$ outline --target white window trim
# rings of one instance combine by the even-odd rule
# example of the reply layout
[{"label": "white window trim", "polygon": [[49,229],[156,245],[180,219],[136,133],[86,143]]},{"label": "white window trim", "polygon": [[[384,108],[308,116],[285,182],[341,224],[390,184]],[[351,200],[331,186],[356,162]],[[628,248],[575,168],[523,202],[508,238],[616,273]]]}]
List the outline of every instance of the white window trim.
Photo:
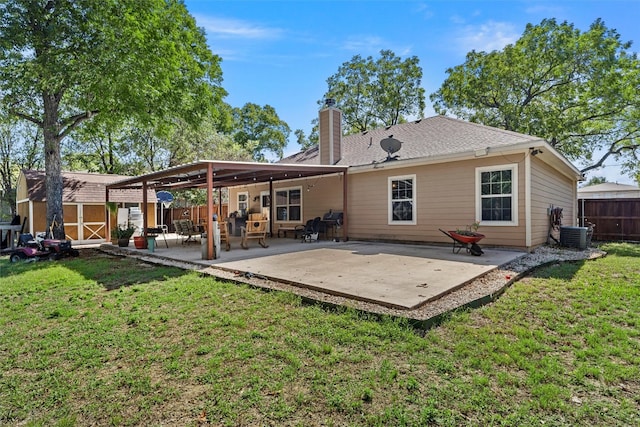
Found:
[{"label": "white window trim", "polygon": [[[518,226],[518,202],[519,198],[518,189],[518,163],[512,163],[510,164],[496,165],[476,168],[476,217],[480,224],[480,225],[491,226]],[[500,170],[512,170],[512,221],[481,221],[482,216],[481,173],[484,172],[497,171]]]},{"label": "white window trim", "polygon": [[[293,186],[295,187],[275,188],[273,190],[273,196],[271,202],[273,208],[274,216],[274,223],[285,224],[291,223],[298,224],[304,221],[303,200],[303,195],[302,186]],[[280,191],[287,191],[288,194],[292,190],[300,190],[300,220],[289,220],[283,221],[277,219],[277,210],[279,205],[277,205],[277,193]],[[291,204],[287,204],[287,207],[291,206]]]},{"label": "white window trim", "polygon": [[[392,176],[388,177],[388,182],[387,191],[388,199],[387,203],[388,211],[388,225],[417,225],[417,182],[415,173],[410,175]],[[393,220],[392,204],[392,181],[403,180],[405,179],[411,179],[413,183],[412,199],[413,209],[413,219],[410,221],[403,221]]]},{"label": "white window trim", "polygon": [[236,211],[240,211],[240,197],[241,195],[245,195],[246,197],[246,202],[247,206],[246,210],[248,211],[249,207],[249,192],[247,191],[241,191],[243,192],[238,192],[236,195]]}]

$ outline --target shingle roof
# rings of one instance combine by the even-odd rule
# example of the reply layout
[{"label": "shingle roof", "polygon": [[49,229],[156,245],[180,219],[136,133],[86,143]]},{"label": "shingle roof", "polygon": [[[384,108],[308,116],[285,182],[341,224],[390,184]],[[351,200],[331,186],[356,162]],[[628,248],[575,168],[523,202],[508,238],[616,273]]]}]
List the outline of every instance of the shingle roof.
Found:
[{"label": "shingle roof", "polygon": [[[128,176],[109,174],[100,174],[76,172],[62,172],[63,186],[63,202],[80,203],[104,203],[106,195],[106,184],[129,178]],[[27,185],[27,189],[29,200],[36,201],[46,201],[45,178],[45,172],[34,170],[23,170]],[[110,201],[119,202],[142,202],[142,190],[112,190],[110,193]],[[147,190],[148,203],[152,203],[156,201],[155,191]]]},{"label": "shingle roof", "polygon": [[[342,158],[336,165],[353,166],[370,164],[385,161],[388,155],[380,146],[380,141],[390,136],[402,142],[402,148],[395,154],[399,160],[444,156],[484,149],[490,147],[505,147],[530,142],[541,142],[540,138],[501,129],[468,122],[443,116],[432,117],[365,132],[344,136],[342,140]],[[279,161],[283,163],[319,164],[319,147],[315,146],[304,151],[295,154]]]}]

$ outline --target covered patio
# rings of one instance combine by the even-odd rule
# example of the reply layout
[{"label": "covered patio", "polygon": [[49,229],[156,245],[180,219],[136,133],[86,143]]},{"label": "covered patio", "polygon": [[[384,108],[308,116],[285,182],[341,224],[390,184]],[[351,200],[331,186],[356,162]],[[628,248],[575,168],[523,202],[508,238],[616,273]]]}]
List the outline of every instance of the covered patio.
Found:
[{"label": "covered patio", "polygon": [[[125,189],[142,189],[144,197],[143,204],[143,212],[144,218],[149,218],[147,210],[147,190],[166,191],[182,189],[205,189],[207,194],[207,218],[212,218],[214,211],[214,201],[213,192],[219,189],[251,184],[269,183],[269,193],[273,195],[273,182],[291,180],[335,174],[342,175],[342,189],[335,189],[342,192],[342,203],[343,220],[342,227],[343,239],[348,240],[347,181],[347,167],[343,166],[322,165],[278,164],[267,163],[203,160],[199,161],[115,182],[106,187],[106,200],[110,202],[110,192]],[[215,258],[215,252],[213,239],[207,239],[206,259],[211,260]],[[209,236],[213,236],[213,223],[209,220],[204,231]],[[273,204],[270,205],[270,230],[274,230],[273,223],[274,216]],[[147,230],[145,226],[144,233],[146,238]],[[222,200],[219,193],[218,200]],[[109,230],[113,225],[109,224]]]}]

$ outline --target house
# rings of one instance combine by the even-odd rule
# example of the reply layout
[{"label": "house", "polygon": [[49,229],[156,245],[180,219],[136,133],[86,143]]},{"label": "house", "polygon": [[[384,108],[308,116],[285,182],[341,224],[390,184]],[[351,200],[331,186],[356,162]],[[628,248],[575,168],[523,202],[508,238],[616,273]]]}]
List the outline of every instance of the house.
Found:
[{"label": "house", "polygon": [[[441,116],[432,117],[347,136],[340,135],[341,111],[330,106],[319,112],[319,145],[281,160],[282,164],[335,165],[348,166],[348,186],[343,196],[340,176],[325,176],[280,182],[273,189],[274,227],[291,226],[331,210],[340,210],[343,199],[348,197],[349,239],[420,243],[451,241],[438,229],[449,230],[463,229],[476,221],[480,224],[480,232],[486,235],[483,244],[529,250],[547,242],[549,231],[549,215],[552,208],[563,208],[564,225],[575,225],[577,214],[577,183],[582,177],[580,172],[560,153],[540,138]],[[230,209],[264,209],[262,194],[268,188],[257,185],[230,188]]]},{"label": "house", "polygon": [[[108,236],[107,225],[107,215],[109,211],[106,205],[106,185],[113,182],[127,178],[126,176],[75,172],[63,172],[63,209],[66,238],[78,243],[99,242],[106,240]],[[46,231],[46,204],[45,171],[22,170],[19,176],[17,184],[17,212],[22,219],[27,218],[25,232],[33,233]],[[142,208],[143,197],[141,190],[132,189],[112,191],[109,200],[115,203],[115,207],[123,207],[130,208],[135,207]],[[156,202],[155,191],[148,191],[149,218],[146,223],[155,226],[155,208]]]},{"label": "house", "polygon": [[[249,213],[261,213],[268,218],[271,235],[280,235],[280,231],[292,229],[328,212],[343,214],[341,227],[328,229],[338,238],[413,243],[452,242],[440,230],[456,230],[479,222],[481,233],[486,235],[483,244],[529,250],[546,243],[550,230],[550,214],[554,208],[563,208],[564,225],[575,225],[577,216],[577,183],[583,176],[568,160],[541,138],[530,136],[441,116],[423,119],[348,136],[341,136],[341,111],[330,106],[319,111],[319,145],[274,163],[263,163],[202,160],[109,184],[108,191],[151,188],[167,190],[185,188],[201,188],[207,191],[207,218],[214,214],[213,190],[229,188],[229,215],[237,229]],[[213,259],[213,242],[208,239],[207,259]],[[210,234],[214,229],[209,221],[206,232]]]},{"label": "house", "polygon": [[595,224],[593,239],[604,241],[640,241],[640,188],[637,186],[614,183],[604,183],[595,185],[578,188],[578,214],[580,225],[584,225],[588,222]]}]

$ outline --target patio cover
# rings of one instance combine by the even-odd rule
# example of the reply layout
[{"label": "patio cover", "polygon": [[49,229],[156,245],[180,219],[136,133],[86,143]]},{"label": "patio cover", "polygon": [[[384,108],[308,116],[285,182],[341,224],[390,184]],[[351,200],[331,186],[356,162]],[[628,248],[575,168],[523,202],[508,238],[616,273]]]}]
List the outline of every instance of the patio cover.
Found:
[{"label": "patio cover", "polygon": [[[168,190],[198,188],[207,190],[208,219],[213,217],[213,190],[221,188],[268,182],[270,183],[270,193],[272,193],[272,182],[332,174],[343,173],[343,205],[344,219],[343,228],[345,236],[348,236],[347,221],[347,166],[286,164],[202,160],[187,164],[173,167],[165,170],[125,179],[106,185],[106,200],[109,201],[109,191],[117,189],[142,189],[144,198],[143,203],[144,218],[147,218],[147,190]],[[214,259],[213,239],[208,239],[208,260]],[[207,235],[213,236],[213,226],[212,221],[207,221]],[[273,220],[273,211],[269,217]]]}]

